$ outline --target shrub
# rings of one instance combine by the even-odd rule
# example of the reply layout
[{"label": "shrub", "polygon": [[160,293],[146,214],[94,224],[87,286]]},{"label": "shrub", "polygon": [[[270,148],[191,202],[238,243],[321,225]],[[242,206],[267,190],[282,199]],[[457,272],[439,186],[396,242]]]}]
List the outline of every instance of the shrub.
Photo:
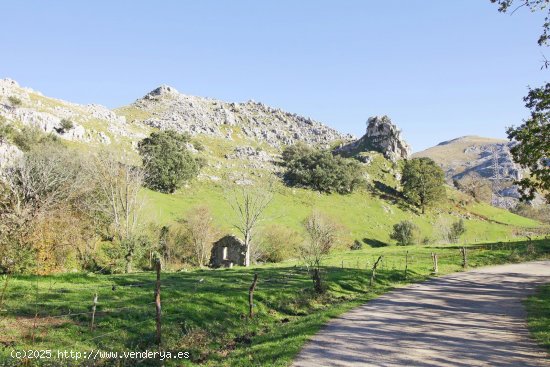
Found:
[{"label": "shrub", "polygon": [[70,120],[66,119],[62,119],[61,122],[60,132],[64,133],[65,132],[72,129],[74,127],[74,123]]},{"label": "shrub", "polygon": [[19,131],[12,130],[12,139],[14,143],[17,147],[23,151],[30,151],[31,149],[40,145],[54,145],[60,143],[59,138],[55,135],[50,133],[46,134],[43,131],[36,127],[24,127]]},{"label": "shrub", "polygon": [[12,107],[18,107],[22,105],[22,100],[15,96],[11,96],[7,98]]},{"label": "shrub", "polygon": [[393,226],[393,231],[390,235],[390,238],[396,241],[398,245],[410,245],[415,244],[417,240],[417,236],[418,228],[413,222],[405,220],[398,223]]},{"label": "shrub", "polygon": [[5,118],[2,116],[0,116],[0,142],[7,140],[13,135],[14,131],[11,125],[7,124]]},{"label": "shrub", "polygon": [[278,262],[291,258],[296,254],[297,249],[301,243],[302,239],[298,232],[282,225],[272,224],[262,230],[256,245],[252,247],[252,256],[255,261]]},{"label": "shrub", "polygon": [[142,158],[145,172],[145,185],[153,190],[168,193],[172,193],[182,186],[186,181],[196,177],[201,167],[202,162],[198,159],[191,155],[187,148],[190,138],[188,134],[181,134],[174,131],[162,131],[153,133],[148,137],[139,142],[138,146],[138,150]]},{"label": "shrub", "polygon": [[327,193],[336,192],[342,194],[347,194],[353,192],[361,182],[361,168],[359,163],[355,160],[333,155],[330,151],[311,148],[303,144],[297,144],[287,148],[283,152],[283,160],[286,168],[285,175],[285,179],[288,184],[292,186],[307,187],[318,191]]},{"label": "shrub", "polygon": [[449,238],[451,242],[455,243],[459,241],[459,239],[466,231],[465,225],[463,219],[459,219],[459,220],[453,223],[452,224],[450,229]]},{"label": "shrub", "polygon": [[363,246],[363,244],[358,240],[354,240],[353,244],[350,247],[351,250],[361,250]]}]

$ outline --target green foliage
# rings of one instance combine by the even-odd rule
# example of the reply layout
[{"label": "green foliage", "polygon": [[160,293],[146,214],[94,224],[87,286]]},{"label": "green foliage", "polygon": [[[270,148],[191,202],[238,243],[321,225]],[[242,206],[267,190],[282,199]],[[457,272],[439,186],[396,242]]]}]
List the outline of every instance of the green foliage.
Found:
[{"label": "green foliage", "polygon": [[512,8],[512,13],[521,7],[527,7],[532,12],[542,11],[546,11],[547,14],[544,20],[543,27],[543,31],[538,40],[538,43],[540,46],[547,45],[550,39],[550,9],[548,9],[548,0],[489,0],[493,3],[497,3],[499,7],[499,11],[505,13]]},{"label": "green foliage", "polygon": [[20,149],[27,152],[31,150],[35,147],[42,145],[60,145],[60,140],[56,135],[49,133],[45,133],[37,127],[24,127],[19,131],[13,130],[12,135],[12,139],[15,145]]},{"label": "green foliage", "polygon": [[463,219],[459,219],[458,221],[454,222],[451,226],[449,235],[451,242],[456,243],[460,238],[466,232],[466,228]]},{"label": "green foliage", "polygon": [[260,237],[257,253],[256,260],[263,262],[279,262],[293,257],[297,254],[297,250],[303,240],[298,232],[288,227],[277,224],[272,224],[261,230]]},{"label": "green foliage", "polygon": [[518,142],[511,150],[515,162],[530,170],[530,176],[522,179],[517,182],[521,188],[523,200],[532,200],[538,192],[545,197],[547,202],[550,203],[550,108],[550,82],[543,87],[530,89],[528,94],[524,99],[527,108],[531,109],[531,115],[520,127],[512,127],[507,130],[508,137]]},{"label": "green foliage", "polygon": [[363,246],[362,242],[358,240],[354,240],[353,244],[350,247],[351,250],[360,250],[364,247]]},{"label": "green foliage", "polygon": [[72,129],[74,127],[74,123],[70,120],[66,119],[62,119],[61,122],[61,129],[60,127],[61,132],[65,132]]},{"label": "green foliage", "polygon": [[153,133],[148,137],[139,142],[138,146],[138,150],[142,158],[145,171],[145,182],[146,186],[154,190],[166,193],[172,193],[182,186],[185,182],[195,177],[198,173],[201,167],[201,161],[190,154],[186,146],[190,139],[189,135],[178,133],[174,131],[162,131]]},{"label": "green foliage", "polygon": [[1,116],[0,117],[0,142],[3,141],[8,140],[13,134],[14,130],[12,126],[6,123],[5,117]]},{"label": "green foliage", "polygon": [[511,209],[512,212],[521,216],[537,220],[544,223],[550,224],[550,204],[543,204],[535,207],[529,204],[525,203],[518,203],[518,205]]},{"label": "green foliage", "polygon": [[396,241],[398,245],[412,245],[417,242],[418,234],[418,228],[412,221],[405,220],[398,223],[393,226],[393,231],[390,236],[390,238]]},{"label": "green foliage", "polygon": [[330,151],[313,149],[303,144],[297,144],[286,148],[283,152],[283,158],[286,169],[285,174],[285,179],[288,184],[292,186],[307,187],[322,192],[328,193],[335,192],[341,194],[347,194],[352,192],[358,187],[361,182],[361,165],[355,160],[333,155]]},{"label": "green foliage", "polygon": [[12,107],[18,107],[22,105],[22,100],[15,96],[10,96],[9,95],[8,100]]},{"label": "green foliage", "polygon": [[443,170],[430,158],[422,157],[424,158],[415,158],[407,161],[404,167],[401,182],[403,188],[403,192],[406,198],[412,203],[421,208],[423,215],[425,212],[425,208],[433,205],[439,202],[446,197],[445,189],[444,185],[445,181]]}]

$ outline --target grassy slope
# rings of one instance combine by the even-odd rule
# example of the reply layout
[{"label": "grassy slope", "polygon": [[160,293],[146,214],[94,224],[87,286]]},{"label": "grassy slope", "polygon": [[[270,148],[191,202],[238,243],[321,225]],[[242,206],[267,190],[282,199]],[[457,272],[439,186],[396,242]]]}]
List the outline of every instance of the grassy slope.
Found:
[{"label": "grassy slope", "polygon": [[[315,297],[310,293],[311,282],[307,274],[295,260],[271,266],[217,270],[199,270],[191,272],[163,274],[163,336],[166,350],[191,351],[193,363],[202,362],[209,366],[286,366],[311,334],[316,332],[328,319],[393,288],[407,283],[427,279],[431,272],[431,251],[438,252],[440,275],[461,270],[458,248],[453,246],[435,247],[410,246],[411,247],[389,247],[336,253],[326,260],[324,276],[330,291],[325,296]],[[138,274],[106,276],[75,274],[42,277],[28,276],[11,279],[0,320],[0,360],[9,361],[8,353],[14,348],[91,350],[99,348],[103,350],[150,350],[154,348],[154,306],[152,302],[154,274],[148,273]],[[470,267],[549,257],[550,241],[535,241],[535,252],[528,252],[526,243],[494,244],[480,248],[470,247],[468,251]],[[257,317],[251,321],[244,317],[247,310],[247,291],[254,272],[260,274],[255,299]],[[365,270],[379,254],[384,256],[375,287],[369,287],[370,270]],[[96,291],[99,296],[97,330],[89,332],[90,304]],[[409,278],[404,278],[405,251],[409,251]],[[170,362],[165,365],[177,365]]]},{"label": "grassy slope", "polygon": [[[348,230],[349,240],[365,238],[390,243],[389,234],[393,225],[401,220],[407,219],[412,220],[420,227],[423,237],[437,237],[432,228],[439,216],[457,221],[457,214],[468,215],[472,218],[466,220],[467,232],[463,240],[473,242],[478,241],[505,240],[512,237],[516,227],[524,227],[528,228],[538,226],[537,222],[485,204],[470,204],[463,208],[450,203],[432,211],[427,216],[421,216],[408,209],[382,199],[378,196],[365,191],[346,195],[333,194],[329,195],[316,193],[309,190],[288,188],[279,186],[274,199],[266,214],[266,223],[275,222],[301,231],[302,220],[315,209],[325,212],[340,221]],[[224,230],[230,231],[233,217],[232,211],[224,196],[224,190],[220,184],[205,182],[195,183],[175,194],[168,195],[146,190],[144,193],[147,219],[160,223],[170,222],[182,217],[195,205],[206,204],[211,208],[218,223]],[[451,192],[452,197],[460,194]]]},{"label": "grassy slope", "polygon": [[539,344],[545,348],[550,354],[550,284],[548,284],[538,288],[537,292],[532,296],[528,298],[525,302],[528,314],[528,326],[532,334]]}]

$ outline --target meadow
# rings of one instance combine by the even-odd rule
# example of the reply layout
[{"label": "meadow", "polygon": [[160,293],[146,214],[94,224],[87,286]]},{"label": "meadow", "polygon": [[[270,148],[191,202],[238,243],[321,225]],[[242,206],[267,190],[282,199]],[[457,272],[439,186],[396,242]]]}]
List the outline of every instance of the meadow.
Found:
[{"label": "meadow", "polygon": [[[394,246],[335,252],[324,260],[323,278],[329,291],[321,295],[314,294],[310,275],[298,259],[270,265],[216,270],[203,269],[185,272],[161,272],[162,324],[162,350],[189,351],[190,360],[168,361],[165,365],[245,366],[287,366],[310,336],[320,329],[329,319],[392,289],[435,276],[463,270],[460,245]],[[46,276],[17,276],[3,279],[0,312],[0,362],[15,363],[9,353],[15,349],[92,351],[157,350],[154,306],[155,274],[150,272],[123,275],[102,275],[78,273]],[[550,239],[519,242],[496,242],[466,245],[468,268],[546,258],[550,258]],[[254,298],[255,318],[248,318],[248,291],[255,273],[259,276]],[[134,365],[136,361],[95,360],[95,365]],[[369,285],[373,263],[379,256],[383,256],[373,286]],[[90,328],[92,303],[96,293],[98,298],[94,331]],[[439,273],[433,274],[432,253],[437,253]],[[145,360],[140,365],[161,366],[161,361]],[[67,362],[53,359],[44,365],[57,366]],[[28,360],[26,365],[40,365],[36,360]]]}]

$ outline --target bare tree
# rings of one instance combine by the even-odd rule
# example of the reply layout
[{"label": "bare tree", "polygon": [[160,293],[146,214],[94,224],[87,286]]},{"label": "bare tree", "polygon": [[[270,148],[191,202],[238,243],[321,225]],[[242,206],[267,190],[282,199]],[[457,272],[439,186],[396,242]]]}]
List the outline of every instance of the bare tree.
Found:
[{"label": "bare tree", "polygon": [[201,267],[207,264],[212,247],[213,242],[217,233],[216,229],[213,222],[213,218],[210,209],[204,205],[200,205],[191,210],[185,221],[187,230],[189,235],[189,239],[193,252],[196,264]]},{"label": "bare tree", "polygon": [[[82,168],[80,161],[75,153],[69,150],[58,147],[45,145],[37,147],[21,157],[3,172],[0,179],[0,251],[4,255],[0,261],[0,265],[6,272],[10,268],[20,271],[27,267],[23,262],[31,263],[34,255],[34,243],[44,242],[42,237],[38,234],[33,232],[39,224],[43,226],[59,214],[72,210],[73,202],[79,197],[85,184],[79,174]],[[48,228],[48,236],[56,231],[61,232],[54,228]],[[58,241],[53,241],[54,246]]]},{"label": "bare tree", "polygon": [[323,293],[324,289],[321,278],[320,269],[323,261],[338,241],[340,228],[338,224],[330,218],[315,210],[304,222],[304,227],[309,238],[304,243],[300,249],[300,254],[311,274],[316,293]]},{"label": "bare tree", "polygon": [[251,244],[258,225],[263,218],[264,212],[272,200],[273,196],[273,183],[271,179],[265,184],[256,183],[255,185],[243,179],[227,188],[227,192],[226,196],[235,215],[234,226],[242,235],[247,249],[245,259],[245,266],[250,266],[251,254]]},{"label": "bare tree", "polygon": [[139,216],[144,202],[139,197],[139,193],[143,180],[143,170],[133,164],[127,155],[116,156],[113,152],[102,151],[93,156],[88,167],[88,176],[92,181],[92,191],[87,197],[86,208],[90,214],[102,220],[107,226],[107,233],[125,249],[126,272],[129,272],[136,247],[136,238],[139,222]]}]

